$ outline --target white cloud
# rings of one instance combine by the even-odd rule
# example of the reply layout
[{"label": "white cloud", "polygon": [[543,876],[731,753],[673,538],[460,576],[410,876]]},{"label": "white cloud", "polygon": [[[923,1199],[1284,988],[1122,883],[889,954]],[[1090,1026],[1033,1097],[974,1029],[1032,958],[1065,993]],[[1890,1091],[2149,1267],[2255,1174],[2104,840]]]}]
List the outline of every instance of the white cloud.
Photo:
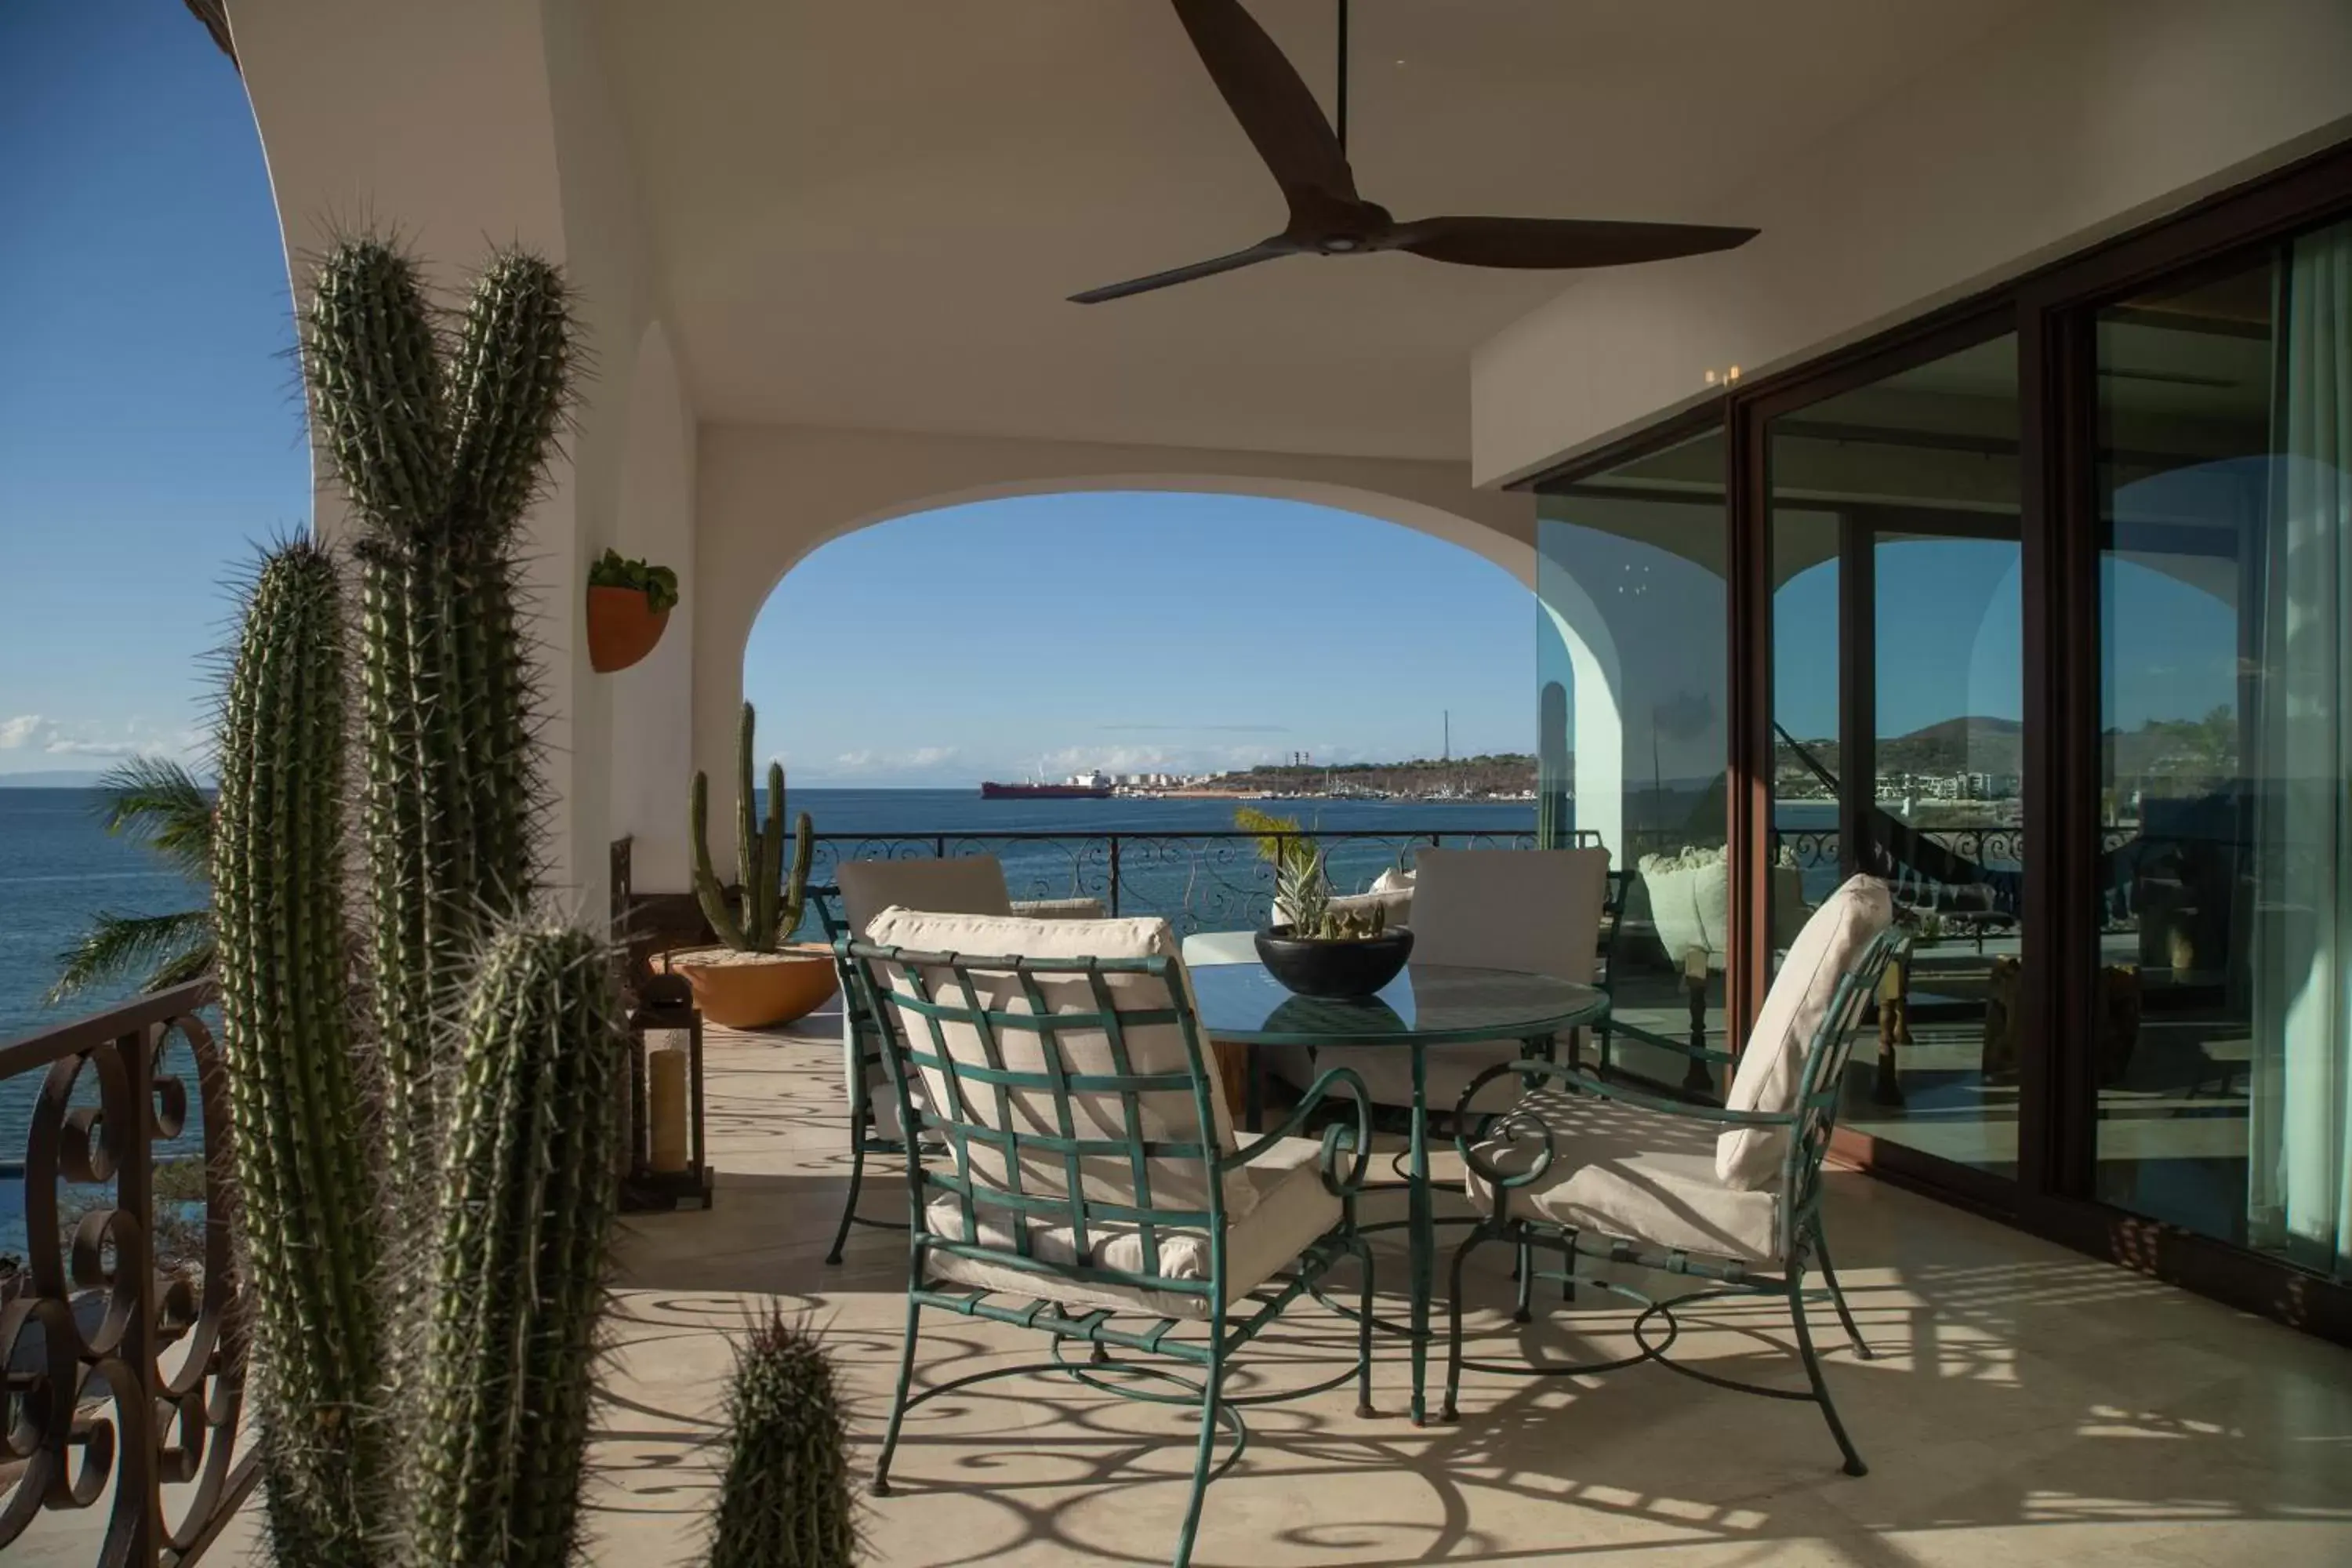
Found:
[{"label": "white cloud", "polygon": [[[0,750],[36,752],[49,755],[102,758],[123,758],[153,753],[165,754],[192,752],[204,739],[199,731],[184,731],[173,737],[150,740],[129,739],[110,740],[93,738],[83,726],[71,729],[40,714],[24,714],[0,721]],[[135,722],[124,727],[134,733],[141,726]]]},{"label": "white cloud", "polygon": [[94,757],[124,758],[144,754],[160,750],[156,747],[133,742],[105,742],[58,737],[48,742],[42,749],[47,753]]},{"label": "white cloud", "polygon": [[955,763],[961,752],[954,746],[929,746],[903,751],[861,749],[837,754],[829,766],[818,763],[806,764],[811,777],[826,778],[845,776],[866,777],[942,771]]}]

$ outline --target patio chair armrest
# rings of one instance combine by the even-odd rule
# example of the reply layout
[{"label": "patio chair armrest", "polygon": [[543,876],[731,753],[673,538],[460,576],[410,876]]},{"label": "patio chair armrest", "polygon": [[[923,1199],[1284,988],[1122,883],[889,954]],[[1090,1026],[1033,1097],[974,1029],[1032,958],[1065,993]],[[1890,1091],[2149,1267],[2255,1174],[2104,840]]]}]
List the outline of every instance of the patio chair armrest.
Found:
[{"label": "patio chair armrest", "polygon": [[[1245,1165],[1298,1130],[1320,1103],[1336,1090],[1344,1090],[1353,1104],[1353,1122],[1334,1122],[1322,1133],[1321,1176],[1326,1188],[1336,1195],[1348,1196],[1361,1191],[1370,1158],[1371,1128],[1370,1094],[1360,1075],[1353,1068],[1339,1068],[1326,1070],[1312,1082],[1291,1110],[1276,1127],[1215,1163],[1220,1173]],[[1352,1152],[1353,1161],[1344,1175],[1340,1173],[1340,1159]]]},{"label": "patio chair armrest", "polygon": [[[1536,1184],[1547,1173],[1555,1155],[1552,1130],[1537,1109],[1523,1101],[1507,1111],[1480,1120],[1472,1116],[1471,1100],[1489,1083],[1510,1073],[1537,1074],[1558,1080],[1569,1093],[1591,1095],[1668,1116],[1725,1127],[1794,1127],[1799,1118],[1792,1112],[1738,1111],[1675,1100],[1605,1080],[1570,1064],[1528,1059],[1499,1064],[1480,1073],[1464,1091],[1455,1110],[1456,1146],[1467,1167],[1500,1194]],[[1544,1142],[1536,1160],[1524,1172],[1507,1172],[1484,1156],[1473,1139],[1514,1141],[1532,1131]]]}]

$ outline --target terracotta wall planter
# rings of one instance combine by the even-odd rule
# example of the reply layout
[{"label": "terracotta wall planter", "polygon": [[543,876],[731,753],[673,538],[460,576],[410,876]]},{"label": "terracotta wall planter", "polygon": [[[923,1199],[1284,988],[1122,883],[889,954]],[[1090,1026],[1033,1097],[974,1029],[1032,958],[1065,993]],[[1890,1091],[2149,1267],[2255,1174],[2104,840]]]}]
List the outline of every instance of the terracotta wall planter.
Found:
[{"label": "terracotta wall planter", "polygon": [[670,610],[652,611],[648,595],[638,588],[592,586],[587,590],[587,633],[592,668],[604,674],[629,668],[646,658],[658,644],[666,627]]},{"label": "terracotta wall planter", "polygon": [[823,942],[794,943],[772,955],[740,954],[719,946],[676,951],[667,955],[666,965],[688,980],[698,1007],[709,1021],[730,1028],[755,1029],[792,1022],[812,1011],[831,997],[837,988],[837,976],[832,947]]}]

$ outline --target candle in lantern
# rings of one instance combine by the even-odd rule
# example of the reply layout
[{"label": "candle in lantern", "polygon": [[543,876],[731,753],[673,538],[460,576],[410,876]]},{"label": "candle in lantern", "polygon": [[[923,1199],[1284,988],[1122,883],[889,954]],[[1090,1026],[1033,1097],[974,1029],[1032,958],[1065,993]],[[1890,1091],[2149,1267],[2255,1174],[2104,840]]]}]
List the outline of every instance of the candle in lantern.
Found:
[{"label": "candle in lantern", "polygon": [[650,1131],[649,1168],[656,1173],[674,1173],[685,1170],[688,1161],[688,1052],[671,1047],[649,1051],[646,1058]]}]

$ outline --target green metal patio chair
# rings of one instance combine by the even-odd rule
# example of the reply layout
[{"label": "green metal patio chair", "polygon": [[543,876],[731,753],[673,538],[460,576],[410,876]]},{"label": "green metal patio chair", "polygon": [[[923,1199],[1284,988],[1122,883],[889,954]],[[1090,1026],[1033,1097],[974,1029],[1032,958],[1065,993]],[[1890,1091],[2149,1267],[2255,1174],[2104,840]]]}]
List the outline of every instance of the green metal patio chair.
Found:
[{"label": "green metal patio chair", "polygon": [[853,1224],[896,1231],[908,1228],[905,1222],[868,1218],[858,1213],[866,1163],[869,1156],[894,1157],[908,1152],[905,1139],[889,1135],[881,1128],[873,1098],[873,1090],[885,1073],[880,1043],[883,1026],[867,1007],[841,944],[851,932],[839,906],[840,893],[835,887],[820,887],[807,890],[827,942],[835,943],[844,1016],[845,1081],[848,1103],[848,1145],[852,1162],[848,1188],[834,1240],[824,1260],[829,1265],[839,1265]]},{"label": "green metal patio chair", "polygon": [[[840,942],[871,1015],[894,1016],[882,1053],[919,1142],[939,1143],[939,1156],[908,1160],[912,1228],[905,1341],[898,1385],[876,1470],[875,1492],[888,1496],[890,1467],[907,1413],[934,1398],[992,1378],[1044,1373],[1127,1397],[1200,1408],[1198,1448],[1173,1563],[1189,1562],[1207,1484],[1238,1460],[1247,1439],[1241,1407],[1357,1384],[1360,1413],[1370,1413],[1371,1251],[1355,1226],[1370,1133],[1361,1081],[1343,1068],[1325,1074],[1273,1131],[1241,1144],[1208,1056],[1186,973],[1162,920],[1053,921],[935,915],[894,908],[869,924],[867,941]],[[1361,1268],[1355,1363],[1306,1387],[1236,1395],[1224,1391],[1230,1361],[1345,1257]],[[919,1332],[927,1310],[1017,1326],[1050,1336],[1052,1359],[965,1374],[914,1390]],[[1338,1094],[1353,1100],[1353,1114],[1312,1139],[1289,1136]],[[1213,1467],[1218,1426],[1233,1436],[1233,1450]],[[1093,1347],[1083,1360],[1064,1353],[1074,1342]]]},{"label": "green metal patio chair", "polygon": [[889,1089],[881,1049],[883,1025],[863,1005],[847,960],[838,953],[840,939],[855,934],[853,921],[859,912],[870,917],[890,903],[976,914],[1026,913],[1052,919],[1099,918],[1100,901],[1090,898],[1026,900],[1010,900],[1000,862],[992,855],[844,863],[837,873],[848,886],[817,886],[807,889],[825,940],[835,946],[842,999],[850,1179],[826,1264],[839,1265],[853,1226],[904,1231],[905,1222],[869,1218],[858,1213],[867,1158],[892,1158],[907,1152],[901,1115],[899,1134],[887,1130],[876,1101],[877,1091]]},{"label": "green metal patio chair", "polygon": [[[1464,1368],[1516,1375],[1569,1375],[1610,1371],[1653,1360],[1692,1378],[1732,1390],[1818,1405],[1853,1476],[1867,1471],[1832,1403],[1806,1320],[1804,1272],[1816,1260],[1832,1303],[1859,1357],[1871,1357],[1838,1284],[1822,1230],[1821,1175],[1854,1035],[1885,970],[1906,946],[1885,884],[1858,876],[1817,911],[1776,978],[1724,1108],[1674,1100],[1571,1064],[1531,1063],[1491,1069],[1489,1079],[1532,1068],[1550,1081],[1484,1131],[1457,1140],[1466,1165],[1465,1188],[1484,1215],[1453,1258],[1447,1381],[1441,1418],[1453,1421]],[[1635,1303],[1636,1352],[1612,1361],[1562,1363],[1467,1362],[1463,1354],[1463,1276],[1468,1256],[1489,1242],[1518,1249],[1517,1321],[1530,1321],[1536,1279],[1593,1287]],[[1675,1308],[1725,1296],[1776,1296],[1788,1302],[1808,1387],[1799,1391],[1731,1379],[1666,1358],[1678,1331]],[[1601,1264],[1628,1265],[1711,1282],[1709,1287],[1658,1300],[1594,1270]],[[1558,1269],[1534,1268],[1537,1252],[1559,1256]]]}]

